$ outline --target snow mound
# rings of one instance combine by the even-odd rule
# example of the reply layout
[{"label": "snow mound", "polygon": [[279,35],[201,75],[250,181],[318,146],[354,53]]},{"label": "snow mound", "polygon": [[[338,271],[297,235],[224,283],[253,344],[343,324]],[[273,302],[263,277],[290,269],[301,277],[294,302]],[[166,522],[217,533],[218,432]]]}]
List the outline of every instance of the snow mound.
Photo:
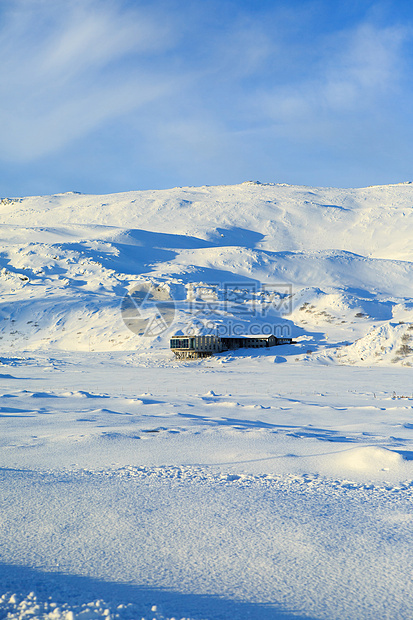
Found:
[{"label": "snow mound", "polygon": [[389,471],[395,468],[400,468],[403,464],[403,457],[397,452],[384,448],[372,446],[368,446],[346,450],[334,458],[335,465],[343,471],[347,470],[367,474],[372,474],[379,471]]},{"label": "snow mound", "polygon": [[352,344],[338,350],[336,357],[337,361],[344,364],[363,364],[367,365],[376,364],[396,364],[406,366],[413,366],[413,323],[407,324],[395,324],[390,322],[373,328],[363,337]]},{"label": "snow mound", "polygon": [[[109,604],[100,598],[86,603],[76,604],[54,602],[50,596],[47,600],[42,600],[35,592],[31,592],[24,596],[8,592],[0,596],[0,614],[9,620],[21,620],[30,618],[30,620],[94,620],[116,618],[116,620],[131,620],[135,619],[144,620],[175,620],[174,617],[166,616],[159,610],[157,605],[153,605],[144,616],[136,604],[131,603],[123,604]],[[192,620],[189,617],[180,620]]]}]

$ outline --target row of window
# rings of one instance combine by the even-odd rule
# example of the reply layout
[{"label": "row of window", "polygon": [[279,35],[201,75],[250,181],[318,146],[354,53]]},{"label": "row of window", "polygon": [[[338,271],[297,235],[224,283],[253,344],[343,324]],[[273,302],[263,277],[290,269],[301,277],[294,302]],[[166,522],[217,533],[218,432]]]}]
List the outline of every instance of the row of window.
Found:
[{"label": "row of window", "polygon": [[[216,349],[221,344],[221,340],[204,337],[195,337],[193,338],[172,338],[170,341],[170,348],[175,349]],[[261,338],[224,338],[222,341],[227,346],[234,345],[237,347],[266,347],[271,340]],[[284,344],[291,343],[291,338],[276,338],[276,344]]]},{"label": "row of window", "polygon": [[211,349],[218,350],[220,345],[220,341],[215,338],[201,337],[196,337],[192,338],[172,338],[170,341],[170,348],[175,349],[180,349],[213,350]]}]

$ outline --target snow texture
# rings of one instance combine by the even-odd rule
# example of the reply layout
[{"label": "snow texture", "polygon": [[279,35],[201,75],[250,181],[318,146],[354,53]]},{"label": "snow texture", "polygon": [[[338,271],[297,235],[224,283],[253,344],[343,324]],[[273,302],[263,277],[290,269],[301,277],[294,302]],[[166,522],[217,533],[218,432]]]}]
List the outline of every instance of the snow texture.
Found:
[{"label": "snow texture", "polygon": [[[405,620],[413,615],[411,574],[413,466],[413,246],[413,186],[409,183],[349,190],[248,183],[236,186],[189,188],[95,196],[72,193],[0,200],[0,335],[1,349],[0,382],[0,617],[10,620],[113,620],[237,620],[252,619]],[[295,343],[267,349],[241,349],[198,360],[176,361],[168,347],[173,333],[264,333],[268,328],[288,331]]]}]

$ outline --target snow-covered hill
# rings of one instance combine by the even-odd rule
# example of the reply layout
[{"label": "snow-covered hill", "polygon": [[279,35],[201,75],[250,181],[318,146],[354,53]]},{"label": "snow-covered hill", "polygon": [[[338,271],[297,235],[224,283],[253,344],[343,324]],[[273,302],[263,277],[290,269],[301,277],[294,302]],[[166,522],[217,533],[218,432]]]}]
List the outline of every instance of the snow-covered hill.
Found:
[{"label": "snow-covered hill", "polygon": [[[371,328],[390,322],[413,321],[413,185],[407,183],[358,189],[315,188],[247,182],[236,186],[185,188],[94,196],[74,193],[2,200],[0,205],[1,237],[0,274],[2,347],[6,350],[64,349],[69,350],[158,350],[167,347],[167,338],[176,331],[208,332],[216,326],[229,330],[235,324],[246,332],[253,323],[256,330],[280,326],[315,350],[343,343],[348,344],[366,335]],[[136,284],[161,287],[176,312],[163,328],[150,332],[153,337],[143,337],[126,327],[121,310],[124,297]],[[406,358],[391,357],[393,363],[406,363]],[[146,316],[139,314],[143,321],[149,321],[150,307]],[[334,357],[344,363],[348,356]],[[228,306],[229,296],[238,298]]]},{"label": "snow-covered hill", "polygon": [[[413,472],[413,399],[411,379],[413,360],[413,185],[406,184],[350,190],[245,183],[239,186],[190,188],[100,196],[67,194],[0,201],[0,550],[0,617],[10,620],[168,619],[241,620],[250,619],[381,620],[410,618],[413,605],[411,572]],[[176,361],[168,348],[169,335],[192,329],[201,332],[288,330],[296,343],[267,349],[241,349],[200,360]]]}]

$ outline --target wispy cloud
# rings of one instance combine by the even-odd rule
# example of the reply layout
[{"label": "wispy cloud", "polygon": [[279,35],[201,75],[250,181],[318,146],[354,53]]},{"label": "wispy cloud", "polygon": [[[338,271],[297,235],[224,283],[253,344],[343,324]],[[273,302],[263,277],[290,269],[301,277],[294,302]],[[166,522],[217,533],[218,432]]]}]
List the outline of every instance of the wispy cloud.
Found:
[{"label": "wispy cloud", "polygon": [[171,80],[160,71],[153,75],[144,64],[150,58],[167,50],[174,43],[174,34],[168,23],[161,22],[146,9],[120,10],[119,3],[89,0],[70,2],[63,0],[23,0],[12,3],[12,8],[3,16],[0,34],[0,118],[1,122],[0,145],[3,155],[19,160],[32,159],[52,151],[99,125],[103,121],[119,115],[166,94],[172,87]]},{"label": "wispy cloud", "polygon": [[261,91],[256,94],[255,105],[276,123],[282,125],[285,131],[286,125],[306,123],[313,123],[314,130],[326,117],[341,116],[345,121],[345,115],[353,113],[361,114],[367,110],[373,115],[386,98],[393,96],[400,86],[400,81],[403,75],[402,60],[402,46],[408,36],[407,29],[400,27],[379,28],[369,24],[362,24],[349,31],[335,33],[334,42],[327,39],[320,57],[312,67],[308,76],[301,76],[300,80]]},{"label": "wispy cloud", "polygon": [[[339,3],[333,12],[329,0],[268,0],[257,3],[247,0],[46,0],[6,0],[0,7],[0,160],[14,167],[39,164],[60,179],[67,160],[80,179],[94,177],[93,189],[122,190],[107,183],[107,172],[133,188],[140,173],[146,186],[232,182],[252,178],[323,182],[317,170],[338,168],[359,169],[358,161],[383,170],[389,161],[377,154],[396,148],[408,154],[413,129],[406,132],[411,96],[411,60],[405,50],[413,37],[409,20],[368,12],[371,2]],[[91,153],[93,161],[82,160],[82,171],[78,159],[79,151]],[[393,169],[402,170],[393,157]],[[300,176],[304,169],[309,172],[305,179]]]}]

